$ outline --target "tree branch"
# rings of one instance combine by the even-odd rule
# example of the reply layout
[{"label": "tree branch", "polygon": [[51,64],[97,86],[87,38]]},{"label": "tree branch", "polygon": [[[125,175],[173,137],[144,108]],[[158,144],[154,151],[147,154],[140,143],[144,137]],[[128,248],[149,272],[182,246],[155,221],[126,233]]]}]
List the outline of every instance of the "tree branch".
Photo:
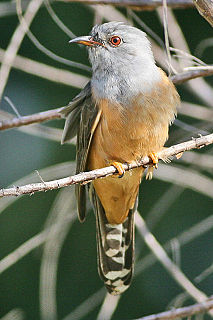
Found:
[{"label": "tree branch", "polygon": [[[114,166],[109,166],[104,168],[98,169],[92,171],[80,173],[73,176],[47,182],[43,181],[40,183],[30,184],[23,186],[15,186],[11,188],[5,189],[0,189],[0,197],[11,196],[17,196],[25,194],[34,194],[35,192],[52,190],[57,189],[79,183],[86,184],[98,178],[101,178],[115,174],[117,171]],[[162,151],[158,153],[159,159],[163,160],[168,159],[185,151],[193,149],[198,149],[213,143],[213,134],[203,136],[192,140],[175,145],[169,148],[166,148]],[[138,162],[134,162],[130,164],[123,164],[124,169],[127,170],[133,169],[140,166],[146,166],[152,164],[152,162],[149,157],[145,157]]]},{"label": "tree branch", "polygon": [[201,67],[194,67],[189,70],[189,68],[188,67],[188,71],[171,76],[171,80],[172,80],[174,84],[181,84],[187,81],[200,77],[210,76],[213,75],[213,67],[211,66],[203,66]]},{"label": "tree branch", "polygon": [[[60,111],[63,109],[61,108],[55,108],[57,109],[53,109],[46,111],[26,116],[16,117],[10,120],[6,120],[0,121],[0,131],[2,130],[11,129],[11,128],[23,126],[35,123],[40,123],[42,122],[60,118],[62,117],[60,113]],[[1,110],[0,113],[1,115]]]},{"label": "tree branch", "polygon": [[213,308],[213,296],[211,296],[208,300],[201,303],[195,304],[190,306],[179,308],[173,310],[147,316],[140,318],[136,319],[139,320],[168,320],[177,318],[190,317],[193,315],[206,312]]},{"label": "tree branch", "polygon": [[201,16],[213,27],[213,1],[211,0],[193,0],[196,7]]},{"label": "tree branch", "polygon": [[[62,108],[58,108],[54,109],[38,113],[26,116],[20,117],[19,118],[15,117],[13,119],[9,120],[4,120],[0,121],[0,131],[31,124],[36,123],[38,123],[51,120],[53,119],[57,119],[61,118],[61,116],[60,112]],[[202,67],[195,67],[192,69],[188,71],[178,74],[171,76],[171,79],[175,85],[181,84],[189,80],[199,77],[208,76],[213,75],[213,67],[211,66],[204,66]],[[1,115],[1,110],[0,113]]]},{"label": "tree branch", "polygon": [[[64,2],[74,2],[87,4],[91,5],[104,4],[117,6],[122,7],[131,7],[136,8],[142,10],[153,10],[160,6],[162,6],[162,0],[151,0],[153,1],[147,0],[98,0],[61,0]],[[191,0],[167,0],[167,6],[168,6],[172,8],[183,8],[194,7],[193,1]]]}]

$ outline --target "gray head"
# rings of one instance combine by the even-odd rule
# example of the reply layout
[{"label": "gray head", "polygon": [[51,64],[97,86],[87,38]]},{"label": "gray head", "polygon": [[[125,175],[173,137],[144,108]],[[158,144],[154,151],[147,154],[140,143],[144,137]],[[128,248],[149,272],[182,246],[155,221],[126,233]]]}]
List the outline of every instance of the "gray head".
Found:
[{"label": "gray head", "polygon": [[[150,43],[147,38],[145,33],[138,29],[120,22],[111,22],[94,26],[89,36],[80,37],[70,41],[87,45],[89,53],[89,57],[92,65],[93,72],[92,83],[94,87],[98,87],[97,90],[100,96],[100,92],[103,91],[102,98],[107,93],[108,98],[110,95],[109,91],[114,87],[112,91],[117,91],[117,95],[122,95],[128,90],[129,86],[134,87],[138,91],[148,90],[146,89],[150,87],[150,81],[155,80],[156,76],[155,73],[158,73],[151,49]],[[114,96],[115,97],[116,92],[113,92]]]}]

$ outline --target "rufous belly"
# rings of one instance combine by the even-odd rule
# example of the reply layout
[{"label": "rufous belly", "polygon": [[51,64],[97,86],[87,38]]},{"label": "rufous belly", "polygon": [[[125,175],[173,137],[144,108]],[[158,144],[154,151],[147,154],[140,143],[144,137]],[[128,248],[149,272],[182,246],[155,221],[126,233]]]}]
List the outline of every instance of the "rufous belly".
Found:
[{"label": "rufous belly", "polygon": [[[94,134],[91,144],[88,160],[88,169],[92,170],[97,168],[101,168],[112,163],[114,160],[122,163],[136,161],[142,157],[148,156],[152,153],[156,153],[160,151],[164,145],[168,137],[168,126],[173,121],[176,111],[176,107],[179,101],[179,97],[172,83],[165,75],[162,70],[162,81],[150,92],[146,94],[141,94],[132,99],[131,103],[125,107],[115,103],[113,104],[106,100],[95,100],[101,111],[101,117]],[[122,223],[126,218],[130,209],[134,207],[140,183],[144,168],[141,167],[126,173],[120,180],[118,177],[107,177],[102,179],[98,179],[93,182],[96,191],[105,210],[108,221],[113,224]]]},{"label": "rufous belly", "polygon": [[[114,161],[125,162],[129,163],[153,152],[159,151],[160,145],[163,145],[167,136],[168,129],[168,125],[166,126],[163,141],[162,142],[153,135],[152,128],[145,125],[143,121],[138,121],[131,112],[126,112],[125,116],[123,109],[121,113],[118,106],[109,106],[104,100],[100,105],[102,112],[101,118],[94,134],[90,150],[88,162],[88,169],[91,170],[104,167]],[[144,168],[140,167],[139,168],[126,172],[120,180],[116,175],[93,181],[94,187],[103,206],[109,223],[114,224],[122,223],[127,217],[129,210],[133,208],[135,203]],[[162,129],[159,135],[162,136]],[[113,107],[113,110],[108,109]]]}]

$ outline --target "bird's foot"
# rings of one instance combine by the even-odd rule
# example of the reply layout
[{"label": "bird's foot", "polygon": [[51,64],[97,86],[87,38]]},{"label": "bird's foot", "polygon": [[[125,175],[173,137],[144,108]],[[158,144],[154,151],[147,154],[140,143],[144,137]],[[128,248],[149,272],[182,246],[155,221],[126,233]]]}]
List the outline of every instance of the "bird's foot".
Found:
[{"label": "bird's foot", "polygon": [[158,157],[157,153],[152,152],[154,153],[149,154],[149,156],[152,161],[152,163],[148,168],[146,176],[146,180],[151,180],[153,178],[153,174],[154,168],[157,169],[158,167]]},{"label": "bird's foot", "polygon": [[179,152],[181,153],[176,154],[176,158],[179,159],[182,157],[183,153],[184,152]]},{"label": "bird's foot", "polygon": [[121,178],[124,176],[125,170],[123,167],[123,164],[121,162],[113,161],[109,163],[111,164],[110,165],[114,166],[117,170],[118,172],[118,177]]},{"label": "bird's foot", "polygon": [[153,172],[154,168],[153,166],[149,166],[147,170],[146,179],[147,180],[152,180],[153,176]]},{"label": "bird's foot", "polygon": [[158,158],[159,160],[157,153],[152,152],[154,153],[149,154],[149,156],[152,161],[152,166],[157,169],[158,165]]}]

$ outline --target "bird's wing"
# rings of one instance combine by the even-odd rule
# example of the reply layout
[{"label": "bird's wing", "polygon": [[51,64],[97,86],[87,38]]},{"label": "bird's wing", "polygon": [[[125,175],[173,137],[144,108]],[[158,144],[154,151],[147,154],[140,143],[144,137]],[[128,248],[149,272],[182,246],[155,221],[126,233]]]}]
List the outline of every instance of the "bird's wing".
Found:
[{"label": "bird's wing", "polygon": [[84,88],[77,96],[72,99],[68,106],[64,107],[60,112],[62,116],[66,118],[66,120],[63,133],[61,142],[62,144],[68,141],[74,137],[77,133],[79,127],[82,109],[85,101],[86,100],[91,97],[91,86],[89,81],[86,86]]},{"label": "bird's wing", "polygon": [[[101,112],[92,100],[91,96],[86,99],[83,105],[81,113],[80,124],[77,135],[76,158],[76,173],[83,172],[87,170],[87,160],[93,135],[96,128],[100,120]],[[76,194],[78,206],[78,211],[79,219],[82,223],[84,221],[86,213],[86,186],[78,184],[76,187]]]},{"label": "bird's wing", "polygon": [[[101,112],[98,108],[94,102],[92,98],[91,89],[90,83],[88,83],[78,96],[72,100],[68,107],[64,108],[63,114],[67,117],[63,134],[62,143],[70,139],[77,134],[76,157],[76,173],[83,172],[87,170],[87,160],[91,142],[95,130],[100,120]],[[86,186],[84,185],[76,184],[76,194],[78,209],[79,220],[82,222],[84,221],[86,213]]]}]

